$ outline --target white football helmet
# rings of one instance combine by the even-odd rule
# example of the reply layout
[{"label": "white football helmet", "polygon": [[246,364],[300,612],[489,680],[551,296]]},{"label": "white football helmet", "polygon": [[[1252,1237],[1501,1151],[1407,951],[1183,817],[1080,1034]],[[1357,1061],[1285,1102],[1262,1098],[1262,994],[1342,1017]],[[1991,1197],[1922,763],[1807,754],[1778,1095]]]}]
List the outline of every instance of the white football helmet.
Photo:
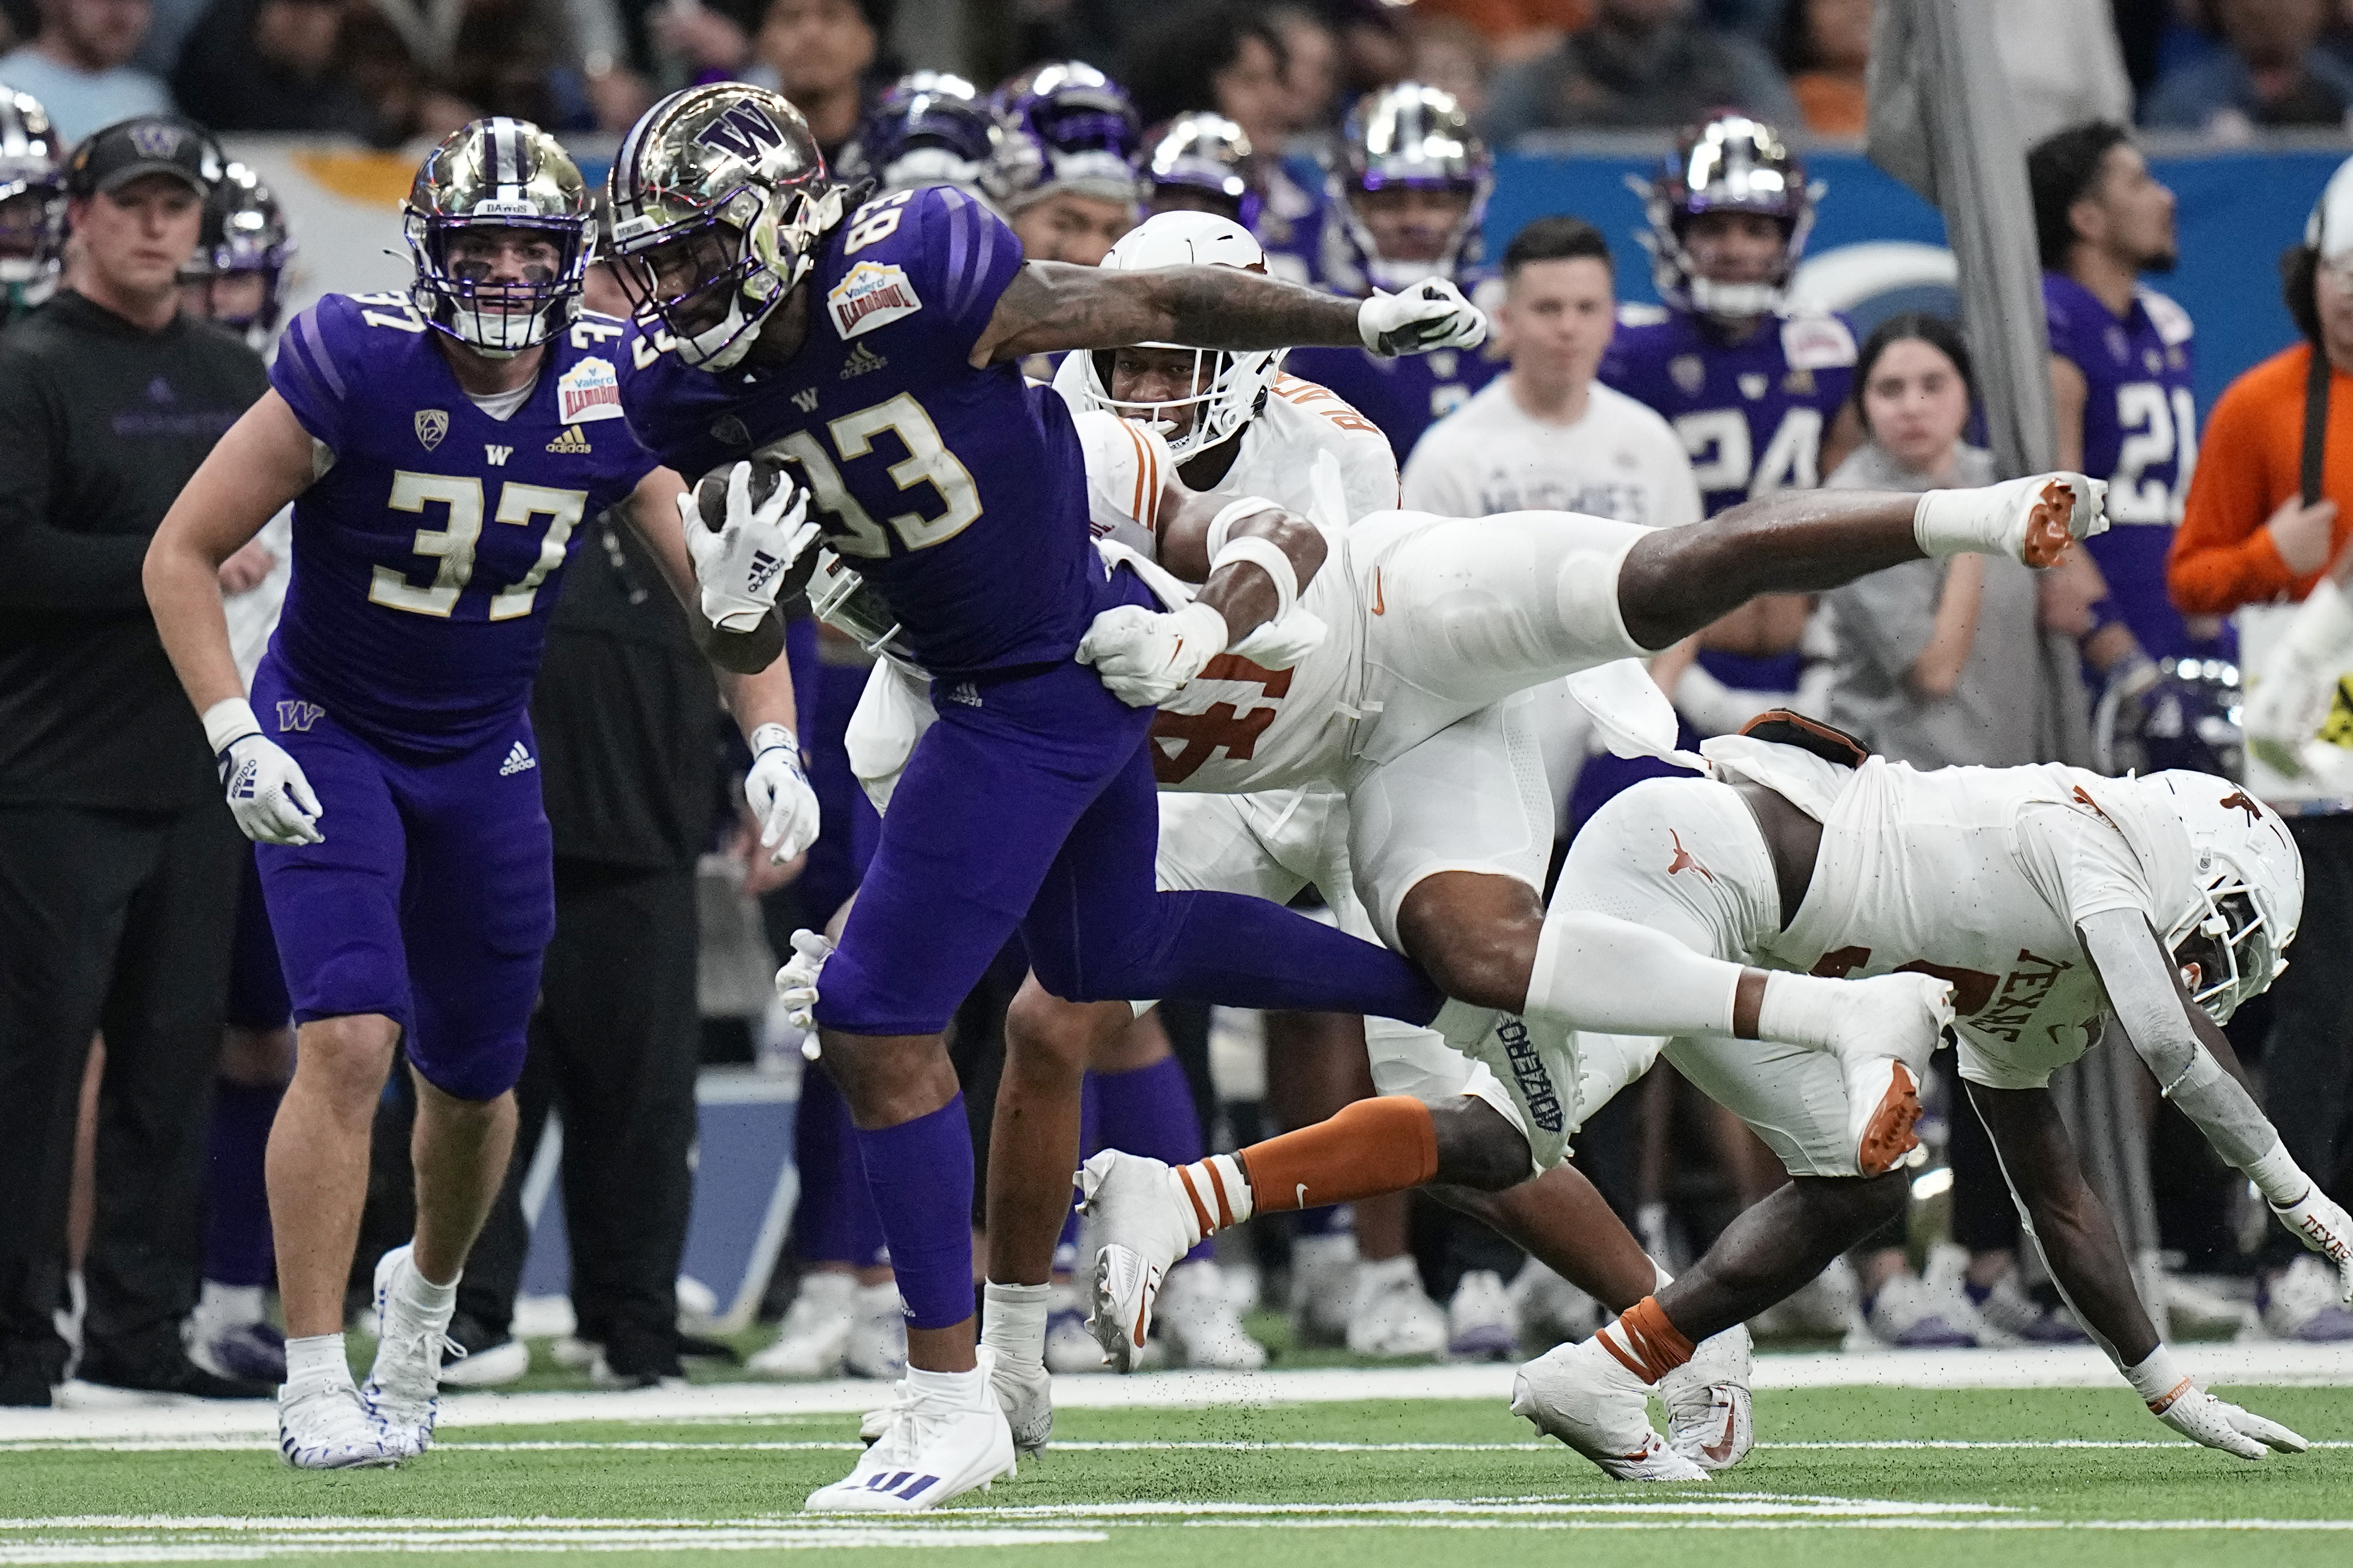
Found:
[{"label": "white football helmet", "polygon": [[[1109,391],[1113,350],[1071,354],[1065,364],[1076,365],[1074,396],[1079,407],[1105,409],[1117,416],[1154,426],[1166,436],[1184,409],[1195,411],[1190,428],[1168,440],[1170,454],[1178,462],[1229,439],[1258,413],[1279,374],[1284,350],[1236,353],[1195,349],[1191,396],[1154,403],[1115,400]],[[1124,236],[1100,263],[1103,268],[1133,271],[1187,265],[1223,266],[1261,273],[1267,272],[1267,256],[1257,239],[1239,223],[1211,213],[1171,210],[1153,216]],[[1186,345],[1155,342],[1137,347],[1186,350]]]},{"label": "white football helmet", "polygon": [[2284,954],[2300,925],[2306,883],[2299,850],[2278,815],[2232,781],[2187,770],[2167,770],[2134,781],[2181,821],[2190,842],[2198,893],[2161,935],[2196,1003],[2220,1025],[2244,1002],[2265,990],[2287,964]]}]

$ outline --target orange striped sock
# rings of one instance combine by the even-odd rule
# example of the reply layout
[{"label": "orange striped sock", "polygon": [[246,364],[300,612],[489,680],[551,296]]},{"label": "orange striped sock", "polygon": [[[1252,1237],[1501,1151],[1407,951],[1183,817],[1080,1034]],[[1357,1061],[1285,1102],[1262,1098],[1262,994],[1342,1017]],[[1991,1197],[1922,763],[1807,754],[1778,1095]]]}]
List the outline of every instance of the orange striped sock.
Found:
[{"label": "orange striped sock", "polygon": [[1597,1335],[1605,1350],[1646,1383],[1655,1383],[1667,1373],[1688,1363],[1694,1352],[1694,1343],[1672,1324],[1659,1306],[1654,1296],[1647,1296]]},{"label": "orange striped sock", "polygon": [[1185,1208],[1192,1227],[1191,1245],[1196,1245],[1214,1232],[1248,1221],[1255,1212],[1251,1188],[1236,1156],[1219,1154],[1169,1170],[1171,1184]]}]

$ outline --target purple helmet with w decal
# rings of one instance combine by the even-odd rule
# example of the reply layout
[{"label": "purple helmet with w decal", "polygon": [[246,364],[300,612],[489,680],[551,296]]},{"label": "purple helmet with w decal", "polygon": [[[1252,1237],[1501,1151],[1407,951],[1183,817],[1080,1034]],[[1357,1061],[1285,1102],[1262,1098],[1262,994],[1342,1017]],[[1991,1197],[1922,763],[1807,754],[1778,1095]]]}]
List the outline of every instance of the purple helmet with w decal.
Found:
[{"label": "purple helmet with w decal", "polygon": [[872,179],[885,193],[937,184],[953,185],[984,196],[1006,138],[996,114],[968,81],[946,72],[919,71],[902,78],[882,95],[862,121],[854,140],[840,154],[840,174],[845,180]]},{"label": "purple helmet with w decal", "polygon": [[[1727,319],[1754,318],[1778,309],[1803,251],[1821,188],[1808,183],[1803,166],[1771,126],[1737,112],[1725,112],[1681,133],[1675,152],[1647,184],[1630,174],[1629,182],[1644,199],[1650,228],[1641,240],[1652,255],[1654,283],[1662,300],[1675,308]],[[1703,277],[1687,245],[1688,226],[1697,217],[1718,213],[1749,213],[1777,221],[1784,236],[1781,253],[1764,279],[1755,281],[1721,281]]]},{"label": "purple helmet with w decal", "polygon": [[1056,189],[1069,189],[1085,196],[1132,204],[1140,198],[1137,167],[1143,150],[1140,121],[1125,91],[1093,67],[1077,61],[1045,64],[1022,72],[999,88],[993,100],[1008,137],[995,192],[1007,211],[1015,211]]},{"label": "purple helmet with w decal", "polygon": [[[421,163],[404,207],[405,233],[417,268],[411,294],[418,311],[428,322],[487,356],[507,357],[543,342],[575,319],[590,250],[590,206],[587,190],[576,165],[554,138],[528,121],[500,116],[476,120],[444,139]],[[549,244],[552,258],[527,263],[520,279],[497,277],[491,264],[470,254],[488,231],[512,231]]]},{"label": "purple helmet with w decal", "polygon": [[831,175],[802,114],[779,94],[741,83],[722,82],[681,90],[657,103],[628,132],[613,163],[608,184],[613,250],[639,316],[668,328],[686,362],[711,369],[725,369],[743,359],[767,318],[806,275],[822,239],[844,216],[847,191]]}]

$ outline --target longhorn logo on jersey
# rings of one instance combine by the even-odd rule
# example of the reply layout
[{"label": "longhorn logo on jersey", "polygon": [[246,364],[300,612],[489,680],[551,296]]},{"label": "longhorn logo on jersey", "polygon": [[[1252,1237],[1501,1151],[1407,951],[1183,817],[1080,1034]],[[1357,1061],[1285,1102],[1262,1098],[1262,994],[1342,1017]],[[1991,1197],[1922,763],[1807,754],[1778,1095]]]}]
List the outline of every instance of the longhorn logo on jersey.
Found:
[{"label": "longhorn logo on jersey", "polygon": [[417,411],[413,418],[416,437],[427,451],[437,448],[448,433],[450,416],[447,410],[435,408]]},{"label": "longhorn logo on jersey", "polygon": [[912,315],[923,306],[904,270],[897,265],[861,261],[850,269],[827,294],[827,303],[839,336],[847,340]]}]

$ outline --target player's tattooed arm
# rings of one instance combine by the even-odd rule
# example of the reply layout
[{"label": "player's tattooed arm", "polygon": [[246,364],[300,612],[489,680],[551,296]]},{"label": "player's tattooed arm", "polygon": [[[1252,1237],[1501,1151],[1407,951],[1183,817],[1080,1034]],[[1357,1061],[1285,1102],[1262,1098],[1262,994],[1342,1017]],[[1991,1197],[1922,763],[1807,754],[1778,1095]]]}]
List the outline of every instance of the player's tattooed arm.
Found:
[{"label": "player's tattooed arm", "polygon": [[673,470],[665,467],[653,469],[642,479],[620,510],[658,563],[668,584],[686,611],[688,623],[698,649],[720,670],[735,675],[757,675],[774,665],[781,668],[784,639],[782,614],[773,611],[750,632],[737,633],[716,628],[700,611],[700,592],[686,549],[676,499],[687,487]]},{"label": "player's tattooed arm", "polygon": [[143,564],[144,588],[162,641],[195,710],[202,714],[224,700],[246,697],[228,637],[218,576],[221,563],[255,537],[272,517],[303,492],[322,470],[319,447],[279,394],[271,389],[224,435],[174,500],[152,539]]},{"label": "player's tattooed arm", "polygon": [[970,358],[976,367],[1040,353],[1155,342],[1240,351],[1300,346],[1361,346],[1358,301],[1265,276],[1224,268],[1186,267],[1132,272],[1036,261],[1024,267],[1001,296]]}]

